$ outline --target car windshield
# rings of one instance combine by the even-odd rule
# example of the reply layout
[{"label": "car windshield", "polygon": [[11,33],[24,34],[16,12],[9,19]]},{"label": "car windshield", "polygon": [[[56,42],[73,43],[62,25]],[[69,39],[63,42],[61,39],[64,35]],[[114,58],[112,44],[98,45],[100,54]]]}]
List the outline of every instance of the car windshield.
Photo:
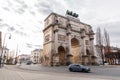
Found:
[{"label": "car windshield", "polygon": [[80,65],[80,67],[83,67],[83,65]]}]

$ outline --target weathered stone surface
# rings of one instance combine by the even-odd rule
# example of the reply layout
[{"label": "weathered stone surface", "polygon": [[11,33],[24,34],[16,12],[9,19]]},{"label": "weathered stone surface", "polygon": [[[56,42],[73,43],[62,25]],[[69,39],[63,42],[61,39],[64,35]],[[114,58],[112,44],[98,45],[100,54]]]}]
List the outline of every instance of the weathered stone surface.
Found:
[{"label": "weathered stone surface", "polygon": [[[70,16],[70,17],[66,15],[67,16],[62,16],[58,14],[54,13],[51,13],[45,20],[45,29],[43,30],[44,36],[44,41],[43,58],[43,64],[47,66],[63,65],[67,65],[69,63],[77,63],[86,64],[90,64],[95,62],[95,60],[92,60],[91,56],[95,55],[94,54],[93,47],[94,34],[91,26],[87,24],[80,22],[81,21],[77,18]],[[87,56],[82,56],[85,55]]]}]

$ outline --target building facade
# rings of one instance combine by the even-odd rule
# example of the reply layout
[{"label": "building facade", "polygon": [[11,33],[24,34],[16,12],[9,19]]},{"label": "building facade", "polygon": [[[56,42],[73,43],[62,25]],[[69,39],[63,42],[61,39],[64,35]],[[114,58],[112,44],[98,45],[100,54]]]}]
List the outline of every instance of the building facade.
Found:
[{"label": "building facade", "polygon": [[[51,13],[45,20],[45,27],[43,31],[44,35],[43,53],[43,65],[49,66],[66,65],[70,64],[71,63],[78,63],[88,65],[86,64],[91,64],[95,63],[94,49],[94,33],[91,26],[87,24],[81,22],[76,16],[74,16],[67,14],[65,15],[67,16],[63,16],[55,13]],[[76,14],[77,13],[73,13],[73,15]]]},{"label": "building facade", "polygon": [[2,32],[0,32],[0,49],[2,46]]},{"label": "building facade", "polygon": [[6,55],[7,55],[6,58],[6,63],[9,64],[14,64],[15,58],[14,60],[15,54],[14,56],[15,52],[13,49],[13,51],[9,51]]},{"label": "building facade", "polygon": [[42,54],[43,50],[41,49],[36,49],[31,52],[31,56],[30,60],[34,63],[41,63],[42,61]]},{"label": "building facade", "polygon": [[24,54],[22,54],[18,56],[18,61],[16,62],[21,63],[27,63],[25,62],[30,61],[30,55]]},{"label": "building facade", "polygon": [[120,48],[114,47],[109,47],[109,51],[105,46],[104,48],[104,52],[105,60],[108,64],[115,65],[120,64]]}]

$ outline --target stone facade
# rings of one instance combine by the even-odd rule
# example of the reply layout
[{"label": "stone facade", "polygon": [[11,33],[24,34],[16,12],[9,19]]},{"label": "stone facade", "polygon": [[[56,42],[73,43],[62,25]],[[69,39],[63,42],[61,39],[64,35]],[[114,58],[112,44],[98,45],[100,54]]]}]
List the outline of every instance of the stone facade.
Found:
[{"label": "stone facade", "polygon": [[34,63],[41,63],[42,62],[41,58],[42,60],[42,56],[43,50],[41,49],[36,49],[32,51],[30,56],[30,60]]},{"label": "stone facade", "polygon": [[2,46],[2,32],[0,32],[0,49]]},{"label": "stone facade", "polygon": [[66,65],[70,64],[71,63],[89,64],[91,64],[95,62],[94,50],[93,47],[94,37],[94,33],[91,26],[87,24],[83,23],[77,18],[69,15],[63,16],[60,15],[55,13],[51,13],[45,20],[45,27],[43,31],[44,35],[43,53],[43,60],[42,64],[48,66]]}]

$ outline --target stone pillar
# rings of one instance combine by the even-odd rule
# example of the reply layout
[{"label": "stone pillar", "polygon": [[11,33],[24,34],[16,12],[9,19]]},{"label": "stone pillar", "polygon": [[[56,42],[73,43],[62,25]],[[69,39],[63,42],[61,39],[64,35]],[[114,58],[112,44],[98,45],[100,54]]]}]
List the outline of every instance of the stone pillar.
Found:
[{"label": "stone pillar", "polygon": [[68,37],[68,45],[69,51],[68,55],[72,55],[71,50],[71,24],[68,23],[67,29],[67,33],[66,33]]},{"label": "stone pillar", "polygon": [[85,38],[83,38],[83,50],[85,56],[86,54],[86,49]]},{"label": "stone pillar", "polygon": [[68,61],[67,64],[67,65],[71,63],[72,62],[71,59],[72,55],[71,48],[71,26],[72,25],[68,24],[67,29],[67,33],[66,34],[68,37],[68,44],[67,42],[68,46],[67,44],[68,49],[68,53],[67,54],[68,60],[66,61]]},{"label": "stone pillar", "polygon": [[90,47],[91,55],[94,55],[94,47],[93,40],[94,39],[90,40]]},{"label": "stone pillar", "polygon": [[54,43],[55,54],[59,53],[58,52],[58,25],[55,25],[54,32],[55,37],[54,40],[55,38]]},{"label": "stone pillar", "polygon": [[69,53],[68,54],[72,55],[71,48],[71,33],[69,33],[68,37],[68,41]]},{"label": "stone pillar", "polygon": [[53,61],[52,65],[55,66],[59,63],[58,50],[58,25],[55,25],[54,28],[54,47],[52,47],[54,51],[54,54],[52,55],[53,59]]},{"label": "stone pillar", "polygon": [[2,48],[2,32],[0,32],[0,48]]},{"label": "stone pillar", "polygon": [[93,35],[90,35],[90,54],[91,52],[90,56],[91,54],[90,59],[92,65],[93,63],[94,65],[95,61],[94,55],[95,57],[94,52],[94,44],[93,39],[94,41]]},{"label": "stone pillar", "polygon": [[81,65],[82,63],[82,50],[81,52],[82,48],[81,50],[82,46],[82,42],[80,41],[82,41],[80,37],[79,40],[79,53],[80,61],[79,61]]},{"label": "stone pillar", "polygon": [[85,64],[86,64],[86,50],[85,37],[85,32],[83,30],[81,34],[82,47],[82,63]]},{"label": "stone pillar", "polygon": [[85,32],[83,31],[81,35],[82,41],[82,45],[83,49],[82,47],[83,51],[83,55],[86,55],[86,50],[85,37]]}]

